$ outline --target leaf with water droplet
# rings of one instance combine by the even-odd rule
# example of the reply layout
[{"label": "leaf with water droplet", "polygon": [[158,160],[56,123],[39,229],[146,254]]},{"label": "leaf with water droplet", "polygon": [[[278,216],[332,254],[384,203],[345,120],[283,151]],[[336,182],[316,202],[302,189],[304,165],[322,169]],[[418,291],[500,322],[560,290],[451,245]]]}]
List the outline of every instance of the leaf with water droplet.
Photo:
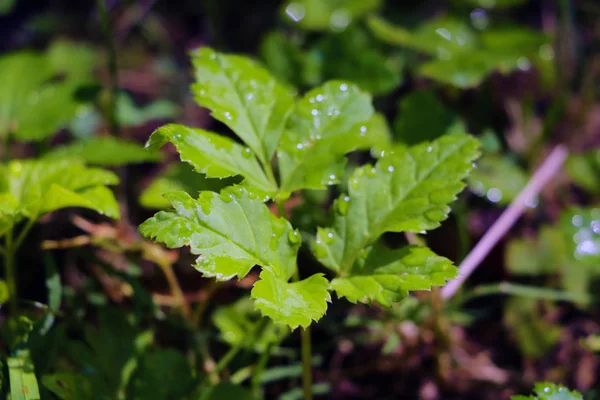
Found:
[{"label": "leaf with water droplet", "polygon": [[140,231],[144,236],[166,244],[170,249],[189,245],[192,254],[201,254],[194,267],[207,276],[223,280],[245,277],[254,265],[262,266],[261,280],[256,283],[252,294],[258,308],[276,322],[295,327],[299,325],[306,326],[311,320],[320,318],[325,313],[329,282],[324,278],[316,276],[308,280],[295,283],[288,282],[297,269],[296,258],[301,242],[298,232],[293,230],[289,222],[272,214],[267,206],[257,196],[250,196],[243,187],[229,187],[222,190],[220,194],[206,191],[200,193],[198,199],[194,199],[184,192],[173,192],[164,196],[171,201],[174,210],[162,211],[140,225]]},{"label": "leaf with water droplet", "polygon": [[[370,96],[362,91],[355,85],[341,81],[330,81],[322,86],[309,91],[300,101],[290,119],[285,133],[282,138],[278,152],[281,180],[281,191],[290,192],[303,188],[322,189],[342,176],[345,163],[345,154],[359,148],[370,148],[375,141],[381,142],[381,136],[373,135],[365,137],[360,135],[360,128],[369,122],[373,116],[373,109]],[[308,151],[298,152],[298,144]],[[315,100],[318,96],[323,96],[321,101]]]},{"label": "leaf with water droplet", "polygon": [[568,388],[548,382],[539,382],[534,385],[534,390],[535,395],[527,396],[519,395],[511,396],[511,400],[584,400],[581,394],[575,390],[571,391]]},{"label": "leaf with water droplet", "polygon": [[[357,169],[350,179],[349,191],[347,195],[351,198],[346,214],[337,213],[331,227],[326,230],[320,229],[318,235],[326,252],[321,251],[316,257],[327,267],[342,274],[350,270],[363,250],[375,243],[384,232],[417,232],[436,228],[449,212],[448,205],[464,187],[463,180],[471,170],[473,161],[478,155],[478,143],[472,136],[461,134],[444,136],[433,142],[427,142],[411,147],[399,147],[379,160],[375,166],[367,165]],[[334,239],[331,243],[326,243],[321,232],[332,232]],[[389,171],[389,166],[393,166],[393,171]]]},{"label": "leaf with water droplet", "polygon": [[176,124],[170,124],[162,127],[153,133],[146,146],[151,149],[158,149],[168,141],[173,143],[180,155],[181,160],[193,166],[196,171],[203,174],[208,178],[225,178],[239,175],[245,178],[244,185],[250,189],[266,195],[273,196],[277,193],[277,189],[273,183],[269,181],[253,153],[247,148],[224,136],[204,130]]},{"label": "leaf with water droplet", "polygon": [[332,287],[340,297],[346,297],[351,303],[376,301],[385,306],[390,306],[394,302],[400,301],[407,296],[409,291],[416,290],[428,290],[433,286],[443,286],[447,280],[453,279],[457,273],[457,269],[450,260],[439,256],[426,247],[410,246],[395,250],[391,250],[380,244],[376,244],[368,249],[362,256],[358,258],[350,270],[342,276],[333,279],[331,283]]},{"label": "leaf with water droplet", "polygon": [[196,80],[193,89],[197,102],[212,111],[214,117],[228,126],[251,148],[263,164],[270,162],[281,137],[286,121],[292,110],[294,91],[279,82],[263,67],[248,57],[218,53],[206,46],[193,52],[192,57]]},{"label": "leaf with water droplet", "polygon": [[379,0],[290,0],[283,4],[281,11],[283,17],[286,21],[297,25],[306,30],[315,30],[319,31],[326,30],[340,31],[345,29],[354,20],[361,17],[367,13],[378,9],[383,1]]}]

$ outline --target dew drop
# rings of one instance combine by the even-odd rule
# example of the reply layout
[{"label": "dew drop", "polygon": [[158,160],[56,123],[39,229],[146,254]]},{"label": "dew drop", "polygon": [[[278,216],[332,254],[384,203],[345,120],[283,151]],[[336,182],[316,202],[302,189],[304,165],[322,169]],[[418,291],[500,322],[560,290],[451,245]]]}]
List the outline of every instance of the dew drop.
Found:
[{"label": "dew drop", "polygon": [[304,148],[304,145],[302,143],[298,143],[296,146],[297,149],[300,150]]},{"label": "dew drop", "polygon": [[246,99],[250,101],[251,100],[254,98],[254,94],[250,93],[248,95],[247,93]]},{"label": "dew drop", "polygon": [[348,210],[350,200],[350,196],[345,196],[339,198],[336,203],[336,207],[338,211],[341,215],[346,215]]},{"label": "dew drop", "polygon": [[325,236],[324,241],[325,243],[329,244],[333,243],[334,239],[334,235],[333,232],[329,231]]},{"label": "dew drop", "polygon": [[301,242],[301,236],[297,230],[293,230],[288,233],[288,240],[293,244],[297,244]]},{"label": "dew drop", "polygon": [[313,109],[311,112],[311,113],[313,116],[317,116],[319,113],[320,112],[316,109]]},{"label": "dew drop", "polygon": [[572,221],[571,221],[574,226],[579,227],[582,225],[583,221],[583,217],[580,215],[575,215],[572,217]]},{"label": "dew drop", "polygon": [[394,171],[394,167],[392,166],[388,166],[387,168],[388,172],[392,172]]},{"label": "dew drop", "polygon": [[427,152],[430,153],[432,152],[432,146],[430,146],[427,148]]},{"label": "dew drop", "polygon": [[316,97],[316,101],[320,102],[324,100],[324,96],[322,94],[318,94]]},{"label": "dew drop", "polygon": [[375,167],[371,167],[366,170],[366,174],[371,177],[375,177],[377,172],[377,169]]},{"label": "dew drop", "polygon": [[252,152],[250,148],[248,147],[246,147],[243,152],[244,153],[242,153],[245,158],[250,158],[252,156]]},{"label": "dew drop", "polygon": [[352,15],[350,13],[347,9],[337,9],[331,14],[330,21],[330,25],[332,29],[337,31],[341,31],[347,28],[347,26],[351,23],[352,19]]},{"label": "dew drop", "polygon": [[495,203],[499,202],[502,198],[502,192],[500,189],[496,188],[492,188],[487,191],[486,196],[488,200],[494,203]]},{"label": "dew drop", "polygon": [[304,5],[301,4],[297,2],[291,2],[286,8],[286,13],[294,22],[298,22],[302,20],[304,18],[306,10],[305,9]]},{"label": "dew drop", "polygon": [[365,126],[361,126],[360,129],[360,136],[365,136],[367,131],[367,127]]},{"label": "dew drop", "polygon": [[343,91],[347,91],[348,89],[348,85],[346,83],[342,83],[340,86],[340,90]]},{"label": "dew drop", "polygon": [[225,118],[229,120],[233,119],[232,118],[231,113],[227,111],[227,112],[224,113]]}]

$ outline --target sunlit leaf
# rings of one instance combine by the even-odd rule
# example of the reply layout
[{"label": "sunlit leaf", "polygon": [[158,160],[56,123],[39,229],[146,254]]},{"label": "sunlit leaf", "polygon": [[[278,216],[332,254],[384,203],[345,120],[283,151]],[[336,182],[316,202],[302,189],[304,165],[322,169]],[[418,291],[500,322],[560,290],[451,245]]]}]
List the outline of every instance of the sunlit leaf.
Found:
[{"label": "sunlit leaf", "polygon": [[[327,292],[324,287],[330,285],[325,278],[315,275],[303,281],[292,283],[288,282],[296,270],[296,257],[301,240],[300,236],[285,219],[275,217],[261,199],[251,195],[241,187],[230,187],[222,190],[220,194],[207,191],[201,192],[197,200],[182,192],[176,192],[166,195],[174,207],[174,211],[161,211],[140,226],[140,232],[145,236],[166,244],[170,249],[189,245],[193,254],[200,254],[194,267],[206,276],[215,277],[219,280],[227,280],[236,276],[242,279],[256,264],[263,268],[262,279],[256,283],[252,294],[258,308],[277,322],[289,325],[293,328],[299,325],[308,325],[312,319],[318,319],[325,312]],[[311,308],[310,313],[305,309],[308,304]],[[323,288],[324,292],[315,290]]]},{"label": "sunlit leaf", "polygon": [[206,46],[192,53],[196,82],[193,86],[195,97],[200,105],[212,110],[212,116],[230,127],[254,152],[263,164],[268,162],[273,155],[281,137],[287,119],[293,107],[293,91],[279,83],[267,70],[254,61],[246,57],[218,53]]},{"label": "sunlit leaf", "polygon": [[118,218],[119,209],[113,194],[105,185],[113,185],[119,182],[117,176],[111,172],[101,169],[85,167],[80,161],[65,159],[67,160],[15,160],[4,166],[0,165],[0,170],[4,175],[4,181],[0,179],[0,203],[11,206],[5,208],[0,214],[0,232],[8,221],[14,224],[25,218],[36,220],[43,215],[64,207],[82,207],[94,210],[113,218]]},{"label": "sunlit leaf", "polygon": [[378,9],[382,3],[381,0],[290,0],[284,4],[282,10],[284,17],[288,22],[297,24],[304,29],[311,30],[332,30],[337,31],[345,29],[350,23],[371,11]]},{"label": "sunlit leaf", "polygon": [[64,158],[76,158],[80,159],[88,164],[104,166],[120,166],[129,164],[160,161],[162,159],[160,152],[147,150],[138,143],[116,138],[112,136],[103,136],[99,137],[94,137],[88,140],[81,140],[64,146],[58,147],[43,156],[47,158],[59,159]]},{"label": "sunlit leaf", "polygon": [[225,178],[239,175],[243,176],[248,187],[256,189],[261,193],[273,197],[278,190],[274,183],[269,181],[262,169],[255,155],[250,149],[246,148],[229,138],[210,132],[201,129],[191,128],[176,124],[170,124],[160,128],[152,134],[147,144],[150,149],[158,149],[168,141],[174,144],[180,155],[182,161],[186,162],[193,166],[196,171],[203,174],[208,178]]},{"label": "sunlit leaf", "polygon": [[350,301],[367,303],[376,301],[385,306],[389,306],[407,296],[409,291],[418,290],[428,290],[433,286],[443,286],[447,280],[453,279],[457,273],[457,269],[448,259],[438,256],[426,247],[409,246],[396,250],[390,250],[379,244],[370,248],[365,256],[361,257],[345,275],[333,279],[331,283],[332,287],[340,297],[345,297]]},{"label": "sunlit leaf", "polygon": [[463,180],[472,168],[472,162],[478,155],[478,142],[468,134],[445,135],[433,142],[421,144],[410,148],[400,147],[380,159],[375,166],[367,165],[356,170],[349,184],[349,193],[340,195],[334,206],[337,210],[333,225],[329,228],[319,228],[315,249],[317,258],[329,268],[339,274],[347,274],[365,251],[370,246],[385,232],[418,232],[435,228],[446,218],[450,210],[448,205],[464,187]]},{"label": "sunlit leaf", "polygon": [[582,395],[576,391],[570,391],[568,388],[548,382],[540,382],[535,384],[534,389],[534,395],[528,396],[524,396],[520,395],[511,397],[511,400],[583,400]]},{"label": "sunlit leaf", "polygon": [[339,181],[346,161],[344,155],[359,148],[369,148],[373,145],[372,141],[373,137],[366,126],[374,112],[369,95],[359,90],[355,85],[339,81],[330,81],[322,86],[309,91],[299,102],[289,121],[286,131],[281,141],[278,157],[281,179],[281,191],[290,193],[301,188],[320,189]]}]

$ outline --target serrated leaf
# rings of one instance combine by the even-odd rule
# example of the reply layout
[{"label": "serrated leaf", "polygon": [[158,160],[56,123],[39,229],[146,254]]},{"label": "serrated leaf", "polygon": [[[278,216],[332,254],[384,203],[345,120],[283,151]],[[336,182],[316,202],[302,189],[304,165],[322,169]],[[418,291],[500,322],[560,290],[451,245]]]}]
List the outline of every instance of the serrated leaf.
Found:
[{"label": "serrated leaf", "polygon": [[186,164],[172,164],[152,182],[142,193],[139,200],[143,207],[155,209],[164,209],[170,207],[170,202],[162,196],[169,192],[180,191],[184,191],[193,196],[195,196],[199,191],[208,190],[218,192],[225,187],[240,183],[239,177],[221,179],[213,178],[209,178],[194,171],[190,165]]},{"label": "serrated leaf", "polygon": [[410,246],[395,250],[391,250],[381,245],[375,245],[369,249],[367,254],[359,259],[347,273],[332,280],[331,285],[340,297],[345,297],[352,303],[361,302],[365,303],[376,301],[385,306],[390,306],[394,302],[400,301],[407,296],[409,291],[418,290],[428,290],[433,286],[443,286],[447,280],[453,279],[457,273],[457,268],[446,258],[438,256],[426,247]]},{"label": "serrated leaf", "polygon": [[380,159],[375,166],[367,165],[356,170],[349,183],[349,193],[338,198],[335,205],[338,211],[331,228],[319,228],[315,250],[317,258],[326,266],[339,274],[346,274],[358,259],[361,253],[375,242],[384,232],[418,232],[435,228],[446,218],[450,210],[448,205],[464,187],[463,180],[472,168],[472,162],[478,155],[478,142],[468,134],[446,135],[433,142],[421,144],[410,148],[401,147]]},{"label": "serrated leaf", "polygon": [[4,169],[5,182],[0,182],[0,203],[11,204],[0,215],[0,231],[4,230],[5,224],[14,224],[24,218],[35,220],[45,214],[64,207],[82,207],[95,210],[113,218],[118,218],[119,212],[118,206],[111,191],[104,186],[118,183],[118,177],[111,172],[101,169],[85,167],[81,162],[74,160],[15,160],[0,168],[0,173]]},{"label": "serrated leaf", "polygon": [[400,141],[409,145],[413,145],[423,141],[428,141],[436,139],[446,133],[449,127],[458,117],[457,115],[446,108],[436,97],[434,92],[426,90],[418,90],[410,93],[406,97],[402,98],[398,105],[399,111],[393,124],[394,130],[394,136]]},{"label": "serrated leaf", "polygon": [[302,188],[315,189],[322,189],[339,181],[346,161],[343,155],[359,148],[370,148],[370,134],[366,125],[372,117],[374,112],[371,102],[371,97],[353,84],[340,81],[331,81],[310,91],[299,101],[294,112],[290,118],[278,152],[282,192],[289,193]]},{"label": "serrated leaf", "polygon": [[357,19],[369,12],[378,9],[382,3],[381,0],[292,0],[286,2],[282,8],[282,12],[284,19],[301,27],[308,30],[332,30],[337,31],[344,30],[352,21]]},{"label": "serrated leaf", "polygon": [[293,107],[293,91],[279,83],[267,70],[254,61],[246,57],[218,53],[211,49],[204,47],[194,52],[192,56],[196,80],[193,89],[197,102],[212,111],[212,116],[230,127],[254,152],[263,165],[269,163],[279,142],[287,119]]},{"label": "serrated leaf", "polygon": [[153,133],[146,146],[152,149],[158,149],[168,141],[174,144],[180,154],[181,160],[193,166],[196,171],[203,174],[208,178],[225,178],[240,175],[244,177],[246,186],[258,191],[261,195],[265,194],[273,197],[277,191],[275,184],[269,181],[252,151],[235,142],[230,138],[200,129],[191,128],[176,124],[170,124],[160,128]]},{"label": "serrated leaf", "polygon": [[582,395],[576,391],[570,391],[568,388],[548,382],[537,382],[534,387],[534,391],[535,395],[527,396],[519,395],[515,396],[511,396],[511,400],[583,400]]},{"label": "serrated leaf", "polygon": [[80,140],[64,146],[59,147],[45,154],[44,158],[48,159],[77,158],[91,165],[110,166],[120,166],[129,164],[160,161],[162,159],[160,152],[147,150],[142,146],[136,142],[120,139],[110,136],[104,136],[100,137],[96,137],[86,140]]},{"label": "serrated leaf", "polygon": [[266,316],[279,323],[288,325],[293,329],[299,326],[305,328],[311,324],[313,320],[318,321],[325,313],[327,309],[327,303],[332,300],[329,292],[330,282],[321,274],[315,274],[303,280],[291,283],[268,270],[263,270],[260,275],[260,280],[255,283],[251,293],[252,297],[255,301],[255,306]]},{"label": "serrated leaf", "polygon": [[[308,292],[324,286],[326,279],[315,275],[301,282],[287,283],[296,270],[296,258],[301,239],[299,233],[293,230],[288,221],[274,216],[263,202],[255,196],[251,196],[243,187],[224,188],[220,194],[206,191],[201,192],[197,200],[182,192],[176,192],[166,195],[174,207],[174,211],[161,211],[140,226],[140,232],[145,236],[166,244],[170,249],[189,245],[193,254],[201,254],[194,267],[206,276],[215,277],[219,280],[244,277],[254,265],[262,266],[261,280],[257,282],[252,292],[258,308],[276,322],[296,327],[322,315],[326,307],[325,295],[321,292]],[[302,308],[308,306],[312,307],[309,314]]]}]

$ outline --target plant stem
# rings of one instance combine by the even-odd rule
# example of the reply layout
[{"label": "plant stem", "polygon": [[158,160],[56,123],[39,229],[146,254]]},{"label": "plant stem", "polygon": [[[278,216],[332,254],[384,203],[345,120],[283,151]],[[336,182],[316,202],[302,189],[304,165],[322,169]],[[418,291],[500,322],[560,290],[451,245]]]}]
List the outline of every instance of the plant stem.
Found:
[{"label": "plant stem", "polygon": [[116,50],[113,38],[109,14],[106,4],[106,0],[97,0],[97,5],[100,17],[105,44],[108,51],[108,67],[110,78],[110,100],[108,108],[108,117],[111,133],[118,138],[120,129],[118,119],[116,113],[116,103],[119,89]]},{"label": "plant stem", "polygon": [[15,247],[13,241],[13,229],[10,229],[6,236],[5,250],[3,254],[4,258],[5,277],[9,293],[10,310],[14,313],[16,311],[17,301],[17,286],[15,266]]},{"label": "plant stem", "polygon": [[191,320],[191,310],[189,305],[185,298],[184,294],[173,270],[171,263],[167,262],[160,262],[159,265],[168,283],[170,291],[172,296],[176,298],[182,313],[185,319],[189,321]]},{"label": "plant stem", "polygon": [[258,399],[263,398],[260,394],[260,389],[262,373],[263,373],[271,354],[272,349],[276,343],[270,342],[267,347],[263,352],[260,357],[253,372],[251,382],[252,390],[254,397]]},{"label": "plant stem", "polygon": [[302,359],[303,381],[303,386],[304,400],[312,400],[312,360],[311,337],[310,326],[307,327],[301,330],[301,343]]}]

